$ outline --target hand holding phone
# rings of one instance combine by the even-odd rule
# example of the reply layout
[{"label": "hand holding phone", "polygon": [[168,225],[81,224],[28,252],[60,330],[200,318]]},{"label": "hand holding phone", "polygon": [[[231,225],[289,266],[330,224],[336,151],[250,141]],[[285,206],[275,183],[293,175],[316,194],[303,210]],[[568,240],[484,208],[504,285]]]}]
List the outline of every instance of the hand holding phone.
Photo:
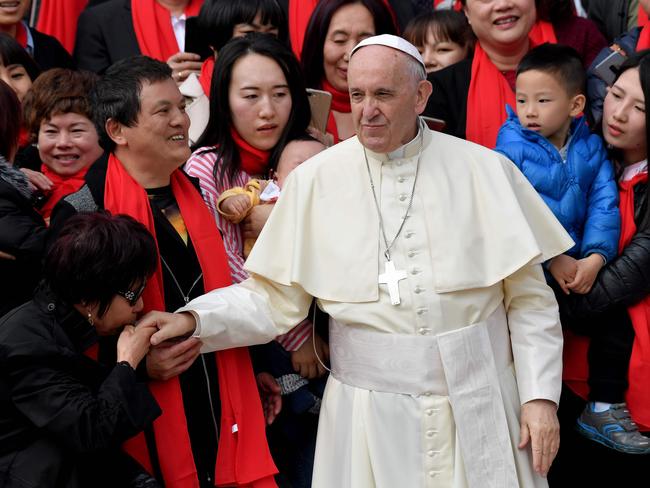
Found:
[{"label": "hand holding phone", "polygon": [[621,65],[627,57],[619,51],[612,51],[605,59],[595,66],[593,70],[596,75],[600,78],[609,86],[613,84]]},{"label": "hand holding phone", "polygon": [[311,111],[311,121],[310,125],[320,132],[324,134],[327,128],[327,123],[329,118],[332,96],[329,92],[326,91],[307,88],[307,92]]}]

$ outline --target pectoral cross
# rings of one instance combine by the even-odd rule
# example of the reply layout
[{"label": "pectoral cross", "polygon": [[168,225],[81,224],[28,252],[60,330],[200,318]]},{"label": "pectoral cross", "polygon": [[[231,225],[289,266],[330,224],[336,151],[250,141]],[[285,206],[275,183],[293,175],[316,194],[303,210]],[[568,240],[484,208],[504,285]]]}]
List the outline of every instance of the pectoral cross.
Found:
[{"label": "pectoral cross", "polygon": [[407,278],[407,273],[402,270],[396,270],[393,262],[389,258],[385,263],[385,272],[379,275],[378,283],[387,285],[392,305],[399,305],[400,301],[399,288],[398,284],[400,280]]}]

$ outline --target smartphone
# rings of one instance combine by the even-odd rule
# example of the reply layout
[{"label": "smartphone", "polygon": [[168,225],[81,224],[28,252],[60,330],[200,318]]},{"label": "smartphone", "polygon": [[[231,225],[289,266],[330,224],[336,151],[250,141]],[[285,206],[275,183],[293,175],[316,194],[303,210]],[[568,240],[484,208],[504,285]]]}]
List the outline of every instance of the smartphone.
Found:
[{"label": "smartphone", "polygon": [[421,117],[426,123],[428,127],[432,130],[437,131],[441,131],[445,128],[446,124],[444,120],[436,118],[425,116],[421,116]]},{"label": "smartphone", "polygon": [[605,82],[608,86],[612,85],[622,63],[625,61],[626,57],[618,51],[614,51],[607,56],[604,60],[594,67],[594,73]]},{"label": "smartphone", "polygon": [[195,53],[201,56],[201,60],[204,60],[213,55],[213,52],[204,36],[203,32],[200,28],[198,22],[198,17],[190,17],[186,19],[185,38],[185,52]]},{"label": "smartphone", "polygon": [[329,92],[315,89],[307,88],[307,92],[311,111],[311,125],[316,129],[324,134],[326,130],[330,111],[332,96]]}]

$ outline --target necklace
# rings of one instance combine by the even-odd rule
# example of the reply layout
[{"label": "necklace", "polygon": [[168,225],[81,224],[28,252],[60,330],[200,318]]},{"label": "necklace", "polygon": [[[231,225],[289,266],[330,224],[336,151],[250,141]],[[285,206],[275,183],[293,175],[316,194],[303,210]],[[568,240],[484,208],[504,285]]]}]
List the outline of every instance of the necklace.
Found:
[{"label": "necklace", "polygon": [[191,286],[187,292],[188,293],[184,293],[178,281],[175,276],[170,267],[166,262],[164,258],[160,255],[161,261],[169,273],[173,280],[186,305],[190,301],[189,296],[194,288],[201,279],[204,273],[201,272]]},{"label": "necklace", "polygon": [[371,172],[365,147],[363,148],[364,156],[372,192],[379,220],[380,228],[385,246],[384,256],[386,260],[384,264],[385,266],[384,273],[379,275],[378,283],[387,285],[392,305],[399,305],[401,301],[399,293],[399,281],[407,278],[407,273],[403,270],[397,270],[390,256],[390,251],[401,233],[411,210],[418,176],[423,144],[423,133],[420,127],[420,147],[417,158],[415,175],[408,206],[406,212],[396,233],[392,240],[389,242],[386,235],[382,216]]}]

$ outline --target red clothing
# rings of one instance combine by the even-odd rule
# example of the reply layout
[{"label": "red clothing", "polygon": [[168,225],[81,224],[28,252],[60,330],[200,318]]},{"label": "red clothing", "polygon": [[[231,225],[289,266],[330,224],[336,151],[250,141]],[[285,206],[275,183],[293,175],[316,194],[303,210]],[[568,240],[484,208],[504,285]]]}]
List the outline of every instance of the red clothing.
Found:
[{"label": "red clothing", "polygon": [[[650,390],[647,383],[650,378],[650,295],[627,309],[634,328],[635,336],[629,367],[628,377],[629,387],[626,393],[626,401],[633,419],[642,431],[650,431]],[[587,398],[589,391],[587,380],[589,373],[588,369],[587,354],[589,347],[589,339],[584,336],[579,336],[565,331],[564,360],[563,379],[571,389],[584,398]],[[628,181],[619,182],[620,198],[620,209],[622,221],[621,235],[619,242],[619,252],[623,250],[631,241],[637,230],[634,220],[634,185],[647,182],[647,173],[642,173]]]},{"label": "red clothing", "polygon": [[581,57],[585,68],[588,68],[599,52],[608,45],[607,41],[594,22],[577,16],[573,16],[554,24],[554,28],[558,43],[570,46],[577,50]]},{"label": "red clothing", "polygon": [[[215,470],[215,486],[247,486],[263,488],[276,486],[273,477],[277,470],[271,458],[266,441],[264,418],[247,348],[235,348],[216,353],[221,409],[220,435]],[[150,388],[164,413],[153,423],[161,469],[166,487],[197,488],[197,477],[185,417],[182,394],[178,376],[163,382],[149,382]],[[187,178],[178,170],[171,175],[171,187],[192,242],[203,273],[204,288],[206,292],[226,286],[231,282],[221,238],[199,194]],[[156,237],[153,216],[146,191],[127,172],[119,160],[112,153],[109,158],[105,187],[104,208],[114,213],[125,213],[142,223]],[[149,280],[143,294],[144,311],[165,310],[164,292],[161,265]],[[151,468],[143,435],[139,435],[126,443],[126,450],[144,466]]]},{"label": "red clothing", "polygon": [[88,3],[88,0],[41,0],[36,27],[39,31],[57,38],[68,52],[72,54],[74,48],[77,26],[77,21],[79,16]]}]

